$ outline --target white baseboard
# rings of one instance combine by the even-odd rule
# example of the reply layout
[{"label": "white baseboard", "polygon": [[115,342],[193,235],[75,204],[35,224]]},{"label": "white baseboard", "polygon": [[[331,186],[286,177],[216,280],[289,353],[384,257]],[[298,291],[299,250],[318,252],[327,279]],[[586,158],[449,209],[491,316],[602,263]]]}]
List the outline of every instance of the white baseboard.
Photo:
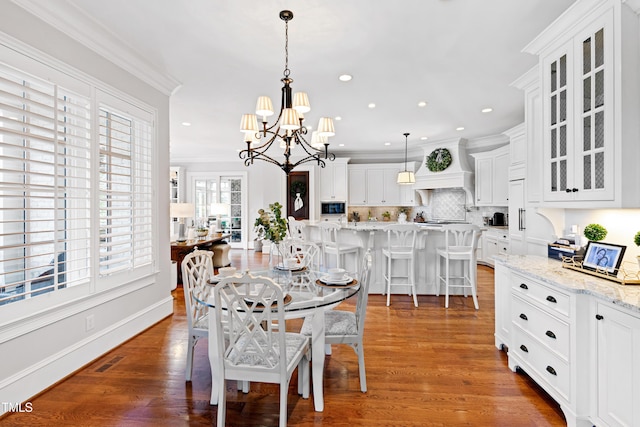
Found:
[{"label": "white baseboard", "polygon": [[25,402],[42,391],[96,359],[173,313],[173,297],[170,295],[157,303],[118,322],[33,365],[3,380],[0,384],[0,415],[6,413],[11,405],[17,406],[19,402]]}]

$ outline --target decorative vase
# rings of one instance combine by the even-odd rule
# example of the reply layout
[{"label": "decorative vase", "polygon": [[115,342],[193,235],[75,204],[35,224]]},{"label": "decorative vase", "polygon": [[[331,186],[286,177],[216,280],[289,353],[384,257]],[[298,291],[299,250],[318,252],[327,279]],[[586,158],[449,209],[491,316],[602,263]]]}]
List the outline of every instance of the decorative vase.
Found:
[{"label": "decorative vase", "polygon": [[284,269],[284,260],[282,242],[271,242],[270,246],[269,259],[269,264],[271,268],[279,267]]},{"label": "decorative vase", "polygon": [[407,217],[406,213],[403,212],[398,215],[398,223],[406,223],[407,221]]}]

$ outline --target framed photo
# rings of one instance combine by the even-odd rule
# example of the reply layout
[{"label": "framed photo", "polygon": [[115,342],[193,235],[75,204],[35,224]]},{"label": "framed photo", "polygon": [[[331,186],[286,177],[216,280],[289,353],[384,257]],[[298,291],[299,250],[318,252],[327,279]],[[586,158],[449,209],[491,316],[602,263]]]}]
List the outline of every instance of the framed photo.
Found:
[{"label": "framed photo", "polygon": [[624,246],[607,243],[589,241],[586,248],[583,263],[583,267],[595,270],[616,274],[622,260],[626,247]]}]

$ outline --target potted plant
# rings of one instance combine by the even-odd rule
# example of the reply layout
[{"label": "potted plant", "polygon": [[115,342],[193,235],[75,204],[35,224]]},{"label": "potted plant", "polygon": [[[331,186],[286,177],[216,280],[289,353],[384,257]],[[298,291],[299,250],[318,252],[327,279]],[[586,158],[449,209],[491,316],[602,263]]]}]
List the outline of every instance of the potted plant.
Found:
[{"label": "potted plant", "polygon": [[[639,231],[635,234],[634,239],[634,241],[635,245],[640,247],[640,231]],[[639,268],[640,268],[640,255],[637,255],[637,260]]]},{"label": "potted plant", "polygon": [[386,211],[382,213],[383,221],[389,221],[391,216],[390,212],[388,211]]},{"label": "potted plant", "polygon": [[287,223],[286,219],[282,217],[282,205],[277,202],[269,205],[269,212],[261,208],[258,212],[259,215],[254,222],[254,226],[262,240],[267,240],[271,243],[270,256],[274,249],[274,246],[278,251],[279,259],[283,258],[278,244],[286,237],[287,229]]},{"label": "potted plant", "polygon": [[607,231],[604,227],[599,224],[590,224],[585,227],[583,231],[584,236],[589,240],[595,242],[603,240],[607,236]]}]

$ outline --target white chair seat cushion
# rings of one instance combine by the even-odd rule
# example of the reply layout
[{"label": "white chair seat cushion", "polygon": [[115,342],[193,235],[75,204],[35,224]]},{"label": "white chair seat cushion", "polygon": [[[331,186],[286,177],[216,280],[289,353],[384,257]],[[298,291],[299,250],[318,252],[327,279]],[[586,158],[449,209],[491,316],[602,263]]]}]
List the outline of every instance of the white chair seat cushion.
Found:
[{"label": "white chair seat cushion", "polygon": [[[227,363],[231,363],[231,360],[237,360],[232,366],[246,366],[270,368],[278,363],[277,354],[274,352],[270,352],[267,358],[269,362],[270,367],[261,355],[250,353],[243,353],[236,359],[238,355],[235,347],[227,357]],[[308,343],[308,337],[298,333],[286,333],[286,353],[287,365],[290,365],[292,360],[296,357],[297,353]],[[271,344],[263,343],[262,346],[263,349],[272,347],[277,350],[280,347],[278,341]],[[242,348],[248,339],[243,337],[238,340],[238,346]]]},{"label": "white chair seat cushion", "polygon": [[199,329],[209,329],[209,325],[208,314],[205,315],[195,320],[193,327]]},{"label": "white chair seat cushion", "polygon": [[[358,335],[355,313],[342,310],[330,310],[325,313],[325,336],[346,335]],[[304,335],[311,336],[312,332],[311,318],[307,317],[305,320],[301,329],[300,333]]]}]

